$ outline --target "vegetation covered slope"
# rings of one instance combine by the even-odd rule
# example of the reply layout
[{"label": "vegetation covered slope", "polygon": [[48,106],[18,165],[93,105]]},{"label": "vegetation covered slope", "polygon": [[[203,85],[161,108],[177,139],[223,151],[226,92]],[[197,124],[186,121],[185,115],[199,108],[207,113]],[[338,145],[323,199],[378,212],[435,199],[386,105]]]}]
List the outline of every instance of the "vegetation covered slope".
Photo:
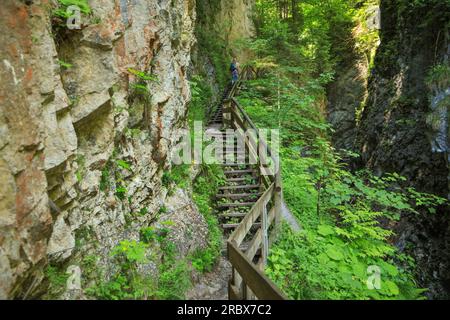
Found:
[{"label": "vegetation covered slope", "polygon": [[[406,179],[394,173],[376,177],[366,170],[351,171],[345,161],[357,155],[350,152],[334,150],[330,143],[331,130],[324,117],[325,99],[325,87],[333,78],[336,66],[339,62],[339,51],[345,44],[344,36],[367,7],[355,1],[332,0],[326,1],[304,1],[296,3],[295,10],[290,6],[284,7],[268,1],[257,1],[258,15],[257,19],[258,37],[249,44],[255,51],[257,59],[251,63],[258,72],[259,78],[249,83],[240,98],[247,111],[262,128],[280,128],[282,140],[281,155],[285,201],[301,222],[304,230],[296,234],[286,228],[271,251],[268,275],[293,299],[413,299],[422,297],[423,290],[415,282],[414,260],[397,249],[392,243],[394,235],[391,228],[402,214],[435,214],[434,207],[446,201],[433,195],[420,193],[408,186]],[[379,274],[380,283],[370,281]]]}]

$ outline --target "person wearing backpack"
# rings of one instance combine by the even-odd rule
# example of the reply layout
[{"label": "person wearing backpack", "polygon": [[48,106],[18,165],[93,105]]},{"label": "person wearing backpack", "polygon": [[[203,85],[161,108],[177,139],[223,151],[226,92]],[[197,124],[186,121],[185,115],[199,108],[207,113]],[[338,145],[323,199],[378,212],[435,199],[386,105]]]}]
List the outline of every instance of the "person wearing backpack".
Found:
[{"label": "person wearing backpack", "polygon": [[239,65],[236,58],[234,57],[232,61],[230,66],[230,70],[232,77],[232,82],[233,86],[238,80],[239,76]]}]

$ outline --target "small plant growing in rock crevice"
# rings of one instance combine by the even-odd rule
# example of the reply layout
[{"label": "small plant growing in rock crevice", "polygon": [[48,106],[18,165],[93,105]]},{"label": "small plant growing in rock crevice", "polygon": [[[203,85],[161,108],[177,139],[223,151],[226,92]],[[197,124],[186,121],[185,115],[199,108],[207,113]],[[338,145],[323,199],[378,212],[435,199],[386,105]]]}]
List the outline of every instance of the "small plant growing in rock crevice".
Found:
[{"label": "small plant growing in rock crevice", "polygon": [[53,15],[62,19],[66,19],[70,18],[71,14],[68,12],[68,8],[72,6],[75,6],[79,8],[81,13],[87,15],[91,14],[92,11],[89,5],[87,0],[58,0],[58,8],[54,10],[53,11]]},{"label": "small plant growing in rock crevice", "polygon": [[66,283],[69,276],[61,266],[49,265],[45,270],[45,276],[49,283],[49,287],[47,293],[48,298],[53,299],[59,297],[64,291],[66,287]]},{"label": "small plant growing in rock crevice", "polygon": [[69,69],[73,67],[73,65],[69,63],[62,60],[58,60],[59,65],[64,69]]},{"label": "small plant growing in rock crevice", "polygon": [[[170,230],[166,227],[171,225],[172,221],[166,221],[161,228],[149,227],[141,229],[140,234],[140,241],[132,240],[123,240],[117,246],[112,249],[111,254],[118,269],[110,279],[109,281],[99,284],[97,283],[86,290],[87,294],[94,296],[100,299],[109,299],[113,300],[128,299],[184,299],[184,293],[190,286],[189,272],[187,263],[185,259],[178,260],[176,257],[176,246],[168,237]],[[142,267],[149,264],[156,264],[156,275],[147,275],[142,273]]]}]

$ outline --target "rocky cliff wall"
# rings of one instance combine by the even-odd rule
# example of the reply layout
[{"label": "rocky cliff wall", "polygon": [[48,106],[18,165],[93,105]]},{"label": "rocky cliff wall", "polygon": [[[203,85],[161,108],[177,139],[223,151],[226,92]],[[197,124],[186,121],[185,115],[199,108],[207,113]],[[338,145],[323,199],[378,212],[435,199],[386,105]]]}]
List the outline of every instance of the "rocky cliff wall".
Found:
[{"label": "rocky cliff wall", "polygon": [[155,220],[166,199],[166,191],[161,182],[161,175],[170,165],[169,152],[177,139],[176,128],[184,127],[190,92],[187,77],[191,50],[194,43],[195,0],[156,1],[99,0],[89,1],[92,13],[82,15],[81,30],[69,30],[61,19],[54,15],[55,2],[44,0],[25,1],[7,0],[0,9],[0,71],[2,82],[0,89],[0,178],[2,182],[0,196],[0,298],[28,298],[36,295],[44,277],[44,265],[73,259],[80,252],[93,252],[107,258],[110,248],[123,238],[138,238],[139,227]]},{"label": "rocky cliff wall", "polygon": [[[425,1],[421,2],[382,0],[380,4],[381,14],[380,46],[376,53],[373,70],[368,80],[367,92],[368,96],[363,107],[359,125],[354,129],[356,133],[355,148],[362,156],[362,165],[372,169],[377,175],[386,172],[397,172],[407,177],[410,183],[422,191],[434,193],[445,197],[449,195],[448,178],[449,170],[447,158],[448,150],[436,150],[436,128],[427,120],[433,112],[432,102],[437,93],[429,85],[430,73],[434,66],[448,64],[450,7],[449,1]],[[429,297],[445,297],[450,287],[450,234],[448,209],[442,208],[437,215],[421,215],[404,217],[398,226],[397,232],[400,236],[398,244],[402,249],[409,250],[418,261],[418,278],[421,286],[430,287]],[[442,100],[441,110],[448,114],[449,100]],[[438,127],[449,128],[442,121],[448,121],[448,117],[441,117]],[[448,144],[448,132],[443,133]],[[447,88],[450,75],[447,74]]]},{"label": "rocky cliff wall", "polygon": [[197,73],[203,74],[216,94],[221,90],[231,78],[229,71],[229,65],[234,55],[242,65],[251,58],[251,53],[242,44],[244,39],[253,37],[256,33],[253,18],[254,0],[208,0],[206,1],[197,1],[197,22],[195,34],[198,42],[193,53],[193,59],[195,67]]},{"label": "rocky cliff wall", "polygon": [[415,5],[407,1],[381,1],[381,43],[375,59],[373,74],[369,79],[369,96],[361,118],[361,124],[358,130],[358,145],[361,150],[364,163],[377,171],[397,171],[408,177],[423,190],[432,191],[445,195],[447,187],[447,171],[444,155],[431,152],[431,128],[426,124],[427,115],[430,111],[430,103],[431,93],[426,83],[428,73],[434,65],[441,63],[444,56],[447,52],[448,40],[448,4],[444,1],[430,1],[429,4]]}]

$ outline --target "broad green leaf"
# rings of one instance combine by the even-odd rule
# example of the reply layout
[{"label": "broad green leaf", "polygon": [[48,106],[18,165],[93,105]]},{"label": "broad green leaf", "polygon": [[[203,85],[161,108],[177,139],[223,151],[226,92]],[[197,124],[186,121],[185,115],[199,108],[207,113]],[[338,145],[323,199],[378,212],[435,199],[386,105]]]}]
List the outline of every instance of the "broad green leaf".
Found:
[{"label": "broad green leaf", "polygon": [[329,235],[334,234],[334,228],[332,226],[326,225],[320,225],[318,228],[318,233],[322,235],[322,236],[326,236]]},{"label": "broad green leaf", "polygon": [[329,246],[327,250],[326,251],[327,256],[334,260],[341,260],[345,257],[340,249],[334,246]]},{"label": "broad green leaf", "polygon": [[387,292],[388,292],[392,295],[398,295],[399,293],[399,289],[397,285],[393,282],[391,281],[387,281],[383,283],[385,285]]}]

